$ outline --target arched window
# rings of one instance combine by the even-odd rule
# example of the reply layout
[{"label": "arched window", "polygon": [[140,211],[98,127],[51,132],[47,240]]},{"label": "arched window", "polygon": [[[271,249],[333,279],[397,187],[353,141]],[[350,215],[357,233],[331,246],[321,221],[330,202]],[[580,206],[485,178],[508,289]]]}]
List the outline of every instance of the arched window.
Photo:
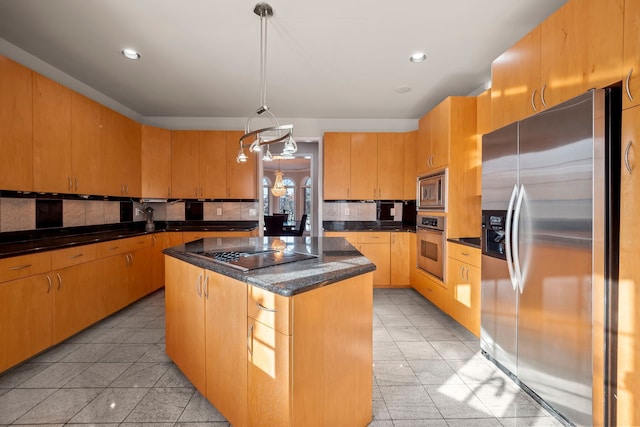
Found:
[{"label": "arched window", "polygon": [[263,177],[262,182],[262,187],[263,209],[263,214],[265,215],[269,215],[270,189],[272,185],[271,181],[266,177]]},{"label": "arched window", "polygon": [[306,177],[303,181],[302,187],[304,198],[304,210],[303,214],[307,214],[307,220],[305,226],[305,231],[310,231],[310,227],[312,215],[311,200],[312,202],[312,182],[311,177]]}]

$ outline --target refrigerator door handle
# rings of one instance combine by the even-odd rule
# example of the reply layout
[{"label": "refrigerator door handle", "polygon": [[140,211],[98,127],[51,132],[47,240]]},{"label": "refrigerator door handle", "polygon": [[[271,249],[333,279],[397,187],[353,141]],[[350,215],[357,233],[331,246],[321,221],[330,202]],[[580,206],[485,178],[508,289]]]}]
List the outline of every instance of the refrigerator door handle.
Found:
[{"label": "refrigerator door handle", "polygon": [[518,190],[516,185],[514,185],[508,206],[506,214],[505,223],[505,253],[507,265],[513,289],[516,290],[517,286],[517,278],[515,274],[513,263],[512,240],[511,238],[512,218],[511,212],[513,211],[515,201],[518,194]]},{"label": "refrigerator door handle", "polygon": [[516,279],[520,292],[522,295],[524,286],[519,254],[519,222],[525,194],[525,190],[524,185],[521,185],[515,208],[513,222],[513,236],[512,243],[513,261]]}]

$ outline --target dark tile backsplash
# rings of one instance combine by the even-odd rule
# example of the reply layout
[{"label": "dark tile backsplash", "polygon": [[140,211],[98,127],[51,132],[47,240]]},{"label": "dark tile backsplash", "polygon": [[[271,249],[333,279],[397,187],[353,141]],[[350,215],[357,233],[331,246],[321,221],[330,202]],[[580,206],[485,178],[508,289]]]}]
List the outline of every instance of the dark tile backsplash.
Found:
[{"label": "dark tile backsplash", "polygon": [[198,201],[193,202],[187,201],[185,204],[185,220],[203,220],[204,215],[203,214],[203,202],[196,202]]},{"label": "dark tile backsplash", "polygon": [[121,201],[120,204],[120,222],[129,222],[133,221],[133,203],[129,201]]},{"label": "dark tile backsplash", "polygon": [[36,229],[63,227],[63,200],[36,199]]}]

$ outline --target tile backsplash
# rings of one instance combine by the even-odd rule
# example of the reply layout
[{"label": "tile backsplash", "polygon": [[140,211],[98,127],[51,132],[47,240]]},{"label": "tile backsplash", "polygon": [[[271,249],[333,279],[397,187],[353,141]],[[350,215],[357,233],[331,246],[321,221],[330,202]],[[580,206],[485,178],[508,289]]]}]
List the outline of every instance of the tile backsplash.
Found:
[{"label": "tile backsplash", "polygon": [[[373,221],[377,220],[377,206],[375,201],[367,201],[365,202],[325,202],[322,204],[323,210],[323,221]],[[402,221],[402,214],[403,202],[394,202],[394,208],[395,212],[394,221]]]},{"label": "tile backsplash", "polygon": [[[186,217],[186,209],[185,202],[168,202],[143,204],[132,201],[123,202],[106,200],[60,199],[51,200],[20,197],[0,197],[0,232],[6,232],[32,230],[43,228],[113,224],[122,222],[139,221],[147,220],[142,211],[146,205],[151,206],[154,210],[154,221],[184,221]],[[242,220],[258,220],[259,203],[255,202],[202,202],[202,220],[207,221]],[[62,202],[62,212],[61,218],[57,206]],[[49,215],[48,219],[43,221],[42,215]],[[127,204],[123,209],[122,204]],[[39,216],[37,221],[37,211]]]}]

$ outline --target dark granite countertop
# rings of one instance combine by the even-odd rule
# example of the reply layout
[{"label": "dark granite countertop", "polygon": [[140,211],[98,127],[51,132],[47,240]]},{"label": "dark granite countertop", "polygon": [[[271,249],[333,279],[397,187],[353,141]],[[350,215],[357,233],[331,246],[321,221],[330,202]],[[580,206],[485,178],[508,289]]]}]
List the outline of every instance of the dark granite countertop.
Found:
[{"label": "dark granite countertop", "polygon": [[[376,270],[375,265],[365,257],[343,238],[291,237],[253,237],[249,238],[202,239],[165,249],[164,253],[199,267],[204,268],[264,289],[277,294],[288,297]],[[269,248],[279,244],[286,244],[287,250],[308,254],[318,255],[314,258],[254,270],[242,271],[194,254],[200,251],[216,251],[249,246]]]},{"label": "dark granite countertop", "polygon": [[391,232],[415,232],[415,224],[411,225],[405,224],[403,222],[395,221],[323,221],[323,231],[344,231],[353,232],[370,231]]},{"label": "dark granite countertop", "polygon": [[467,246],[472,247],[477,249],[481,249],[481,238],[479,237],[463,237],[461,238],[448,238],[447,241]]},{"label": "dark granite countertop", "polygon": [[0,258],[4,258],[95,243],[142,235],[168,231],[250,231],[257,228],[257,221],[174,221],[170,222],[155,222],[156,230],[151,233],[145,232],[145,222],[61,228],[0,233]]}]

